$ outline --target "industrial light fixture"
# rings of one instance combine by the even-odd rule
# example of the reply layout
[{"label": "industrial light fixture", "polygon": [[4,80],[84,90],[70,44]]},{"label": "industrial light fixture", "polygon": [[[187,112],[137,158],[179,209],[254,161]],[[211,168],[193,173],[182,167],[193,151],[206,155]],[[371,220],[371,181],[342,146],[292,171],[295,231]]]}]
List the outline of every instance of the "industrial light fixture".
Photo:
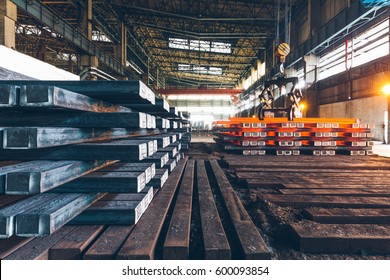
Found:
[{"label": "industrial light fixture", "polygon": [[384,94],[389,95],[390,95],[390,84],[387,84],[383,86],[382,91]]}]

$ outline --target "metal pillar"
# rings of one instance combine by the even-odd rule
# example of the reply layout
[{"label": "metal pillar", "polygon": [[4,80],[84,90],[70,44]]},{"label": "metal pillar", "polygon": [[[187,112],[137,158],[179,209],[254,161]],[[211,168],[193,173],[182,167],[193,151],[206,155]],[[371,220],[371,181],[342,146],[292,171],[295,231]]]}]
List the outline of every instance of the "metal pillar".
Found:
[{"label": "metal pillar", "polygon": [[0,3],[0,45],[4,45],[4,46],[15,49],[16,44],[15,41],[15,23],[17,19],[17,9],[15,4],[14,4],[9,0],[5,0]]},{"label": "metal pillar", "polygon": [[150,67],[150,60],[148,57],[147,64],[147,83],[145,84],[150,85],[150,75],[151,77],[150,70],[151,70]]},{"label": "metal pillar", "polygon": [[122,22],[121,27],[121,60],[122,65],[126,66],[127,58],[127,28],[125,24],[125,23]]},{"label": "metal pillar", "polygon": [[47,59],[47,48],[46,41],[43,39],[42,38],[39,42],[38,49],[37,53],[36,58],[42,61],[46,61]]},{"label": "metal pillar", "polygon": [[[92,32],[93,28],[92,24],[93,12],[93,0],[88,0],[87,3],[86,9],[82,11],[82,16],[80,22],[81,27],[82,25],[82,30],[84,31],[85,35],[89,41],[92,41]],[[82,55],[81,56],[81,66],[87,68],[92,68],[90,67],[98,68],[99,64],[99,59],[97,56],[86,54]],[[96,79],[96,77],[89,75],[88,79],[92,79],[92,80]]]},{"label": "metal pillar", "polygon": [[88,0],[87,5],[87,38],[92,41],[92,26],[93,10],[92,11],[93,4],[93,0]]},{"label": "metal pillar", "polygon": [[72,55],[70,55],[68,59],[68,68],[67,70],[72,73],[74,72],[73,64],[72,59]]},{"label": "metal pillar", "polygon": [[126,68],[127,60],[127,28],[125,24],[125,23],[122,22],[120,26],[121,35],[119,44],[117,44],[114,48],[114,56],[116,60],[120,61],[124,68],[125,66]]},{"label": "metal pillar", "polygon": [[310,25],[310,36],[311,36],[318,33],[319,31],[319,16],[318,16],[320,13],[320,1],[316,0],[309,0],[309,7]]}]

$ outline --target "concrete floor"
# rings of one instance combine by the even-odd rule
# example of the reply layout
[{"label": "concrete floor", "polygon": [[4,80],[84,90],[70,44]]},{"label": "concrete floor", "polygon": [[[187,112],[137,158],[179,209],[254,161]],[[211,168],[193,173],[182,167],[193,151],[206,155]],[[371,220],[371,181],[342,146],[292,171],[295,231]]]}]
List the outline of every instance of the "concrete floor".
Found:
[{"label": "concrete floor", "polygon": [[[191,142],[196,143],[214,143],[213,136],[212,132],[198,132],[194,131],[196,132],[192,132],[192,138]],[[390,144],[383,144],[382,142],[378,141],[374,141],[373,152],[379,156],[390,157]]]},{"label": "concrete floor", "polygon": [[213,135],[212,132],[195,132],[197,131],[191,133],[192,138],[191,141],[191,142],[196,143],[215,143],[213,139]]}]

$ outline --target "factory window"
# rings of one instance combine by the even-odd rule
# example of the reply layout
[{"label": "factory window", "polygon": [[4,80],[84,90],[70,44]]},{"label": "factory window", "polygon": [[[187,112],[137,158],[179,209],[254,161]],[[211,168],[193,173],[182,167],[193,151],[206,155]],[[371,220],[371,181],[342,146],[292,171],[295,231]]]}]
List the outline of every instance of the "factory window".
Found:
[{"label": "factory window", "polygon": [[186,72],[191,71],[191,66],[188,64],[178,64],[178,70],[180,71],[184,71]]},{"label": "factory window", "polygon": [[223,72],[221,67],[215,67],[209,66],[211,67],[205,66],[192,65],[186,64],[178,64],[178,70],[180,71],[197,74],[216,75],[222,75]]},{"label": "factory window", "polygon": [[63,53],[59,52],[59,54],[58,52],[56,56],[57,58],[57,59],[65,61],[69,61],[70,60],[76,63],[77,62],[77,58],[76,55],[67,53]]},{"label": "factory window", "polygon": [[352,44],[349,51],[353,51],[353,55],[350,58],[352,65],[352,67],[361,65],[375,59],[389,54],[389,21],[387,20],[354,38],[353,50],[352,49]]},{"label": "factory window", "polygon": [[212,75],[222,75],[222,68],[220,67],[209,67],[208,73]]},{"label": "factory window", "polygon": [[41,35],[42,32],[41,31],[39,28],[33,25],[19,24],[16,29],[16,33],[18,34],[33,35]]},{"label": "factory window", "polygon": [[210,43],[209,41],[191,40],[190,41],[190,50],[205,51],[205,52],[210,51]]},{"label": "factory window", "polygon": [[244,90],[248,89],[253,83],[252,82],[252,78],[250,75],[245,81],[243,86]]},{"label": "factory window", "polygon": [[103,33],[102,32],[93,30],[92,33],[92,41],[107,42],[111,42],[111,40]]},{"label": "factory window", "polygon": [[43,33],[44,31],[45,35],[49,34],[54,38],[61,37],[61,36],[47,27],[43,27],[41,28],[34,25],[20,24],[16,27],[16,31],[15,29],[16,34],[31,35],[36,35],[41,36]]},{"label": "factory window", "polygon": [[211,42],[211,52],[222,53],[231,53],[231,44],[229,43],[215,42]]},{"label": "factory window", "polygon": [[189,49],[189,44],[187,39],[171,38],[169,38],[169,46],[170,48],[183,49]]},{"label": "factory window", "polygon": [[231,43],[215,42],[200,40],[192,40],[177,38],[169,38],[169,47],[171,48],[188,50],[192,50],[204,52],[226,53],[231,53]]},{"label": "factory window", "polygon": [[342,72],[351,68],[359,66],[389,54],[389,22],[387,18],[386,20],[373,27],[346,41],[337,47],[332,51],[321,56],[319,64],[319,78],[320,80]]}]

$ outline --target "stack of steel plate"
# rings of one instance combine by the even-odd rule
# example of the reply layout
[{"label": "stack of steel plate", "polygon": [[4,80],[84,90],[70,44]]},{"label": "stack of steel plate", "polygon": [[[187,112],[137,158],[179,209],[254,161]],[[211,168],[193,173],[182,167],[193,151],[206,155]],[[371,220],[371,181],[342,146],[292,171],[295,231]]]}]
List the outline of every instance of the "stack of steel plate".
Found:
[{"label": "stack of steel plate", "polygon": [[321,155],[333,155],[337,154],[358,155],[371,155],[373,142],[371,140],[373,135],[371,131],[373,127],[367,124],[361,124],[357,119],[337,118],[303,118],[290,121],[284,118],[267,118],[264,120],[259,120],[255,118],[232,118],[227,121],[219,121],[215,122],[215,135],[214,140],[222,145],[225,150],[238,152],[245,155],[264,155],[268,154],[283,155],[298,155],[302,154]]}]

